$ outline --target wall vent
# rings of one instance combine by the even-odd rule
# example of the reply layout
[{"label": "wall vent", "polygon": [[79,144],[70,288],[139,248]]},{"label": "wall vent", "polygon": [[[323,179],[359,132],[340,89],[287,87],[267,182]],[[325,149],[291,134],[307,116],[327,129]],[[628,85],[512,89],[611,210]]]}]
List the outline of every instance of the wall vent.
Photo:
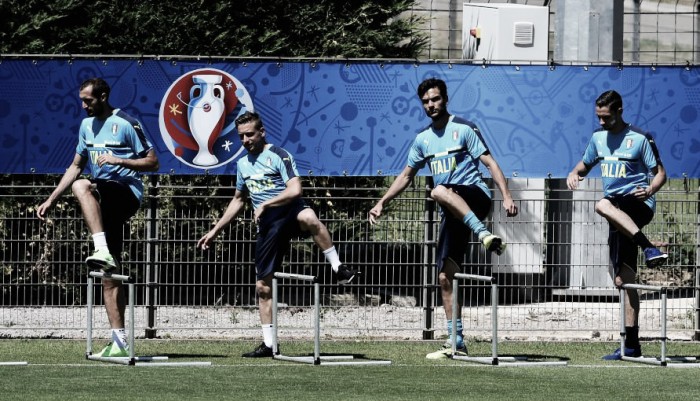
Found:
[{"label": "wall vent", "polygon": [[514,29],[513,44],[517,46],[532,46],[534,43],[534,23],[530,22],[514,22]]}]

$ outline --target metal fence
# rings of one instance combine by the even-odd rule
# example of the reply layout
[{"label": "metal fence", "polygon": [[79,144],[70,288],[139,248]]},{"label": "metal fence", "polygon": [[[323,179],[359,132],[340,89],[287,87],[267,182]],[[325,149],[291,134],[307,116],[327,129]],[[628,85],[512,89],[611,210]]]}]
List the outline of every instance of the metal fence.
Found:
[{"label": "metal fence", "polygon": [[[306,177],[305,196],[331,232],[342,259],[365,273],[360,281],[344,287],[334,285],[321,252],[308,238],[292,242],[283,271],[318,275],[322,283],[323,333],[327,337],[434,338],[446,335],[434,261],[439,212],[428,196],[431,180],[419,177],[411,188],[393,202],[379,226],[369,227],[367,212],[390,184],[392,177]],[[252,254],[255,234],[250,207],[222,233],[210,251],[195,250],[196,242],[220,216],[232,196],[235,178],[227,176],[151,176],[146,177],[147,188],[143,206],[124,231],[123,273],[136,277],[137,333],[147,337],[246,337],[259,335]],[[601,197],[600,180],[585,180],[587,186],[572,193],[561,179],[509,179],[509,185],[521,211],[516,218],[506,218],[497,195],[488,224],[506,239],[509,248],[503,256],[487,255],[473,238],[465,238],[466,255],[462,268],[467,273],[495,275],[501,284],[499,330],[509,336],[615,338],[619,329],[617,293],[608,274],[607,223],[594,213],[594,202]],[[0,183],[0,205],[2,212],[0,257],[2,298],[0,312],[0,336],[51,337],[83,337],[86,324],[87,272],[83,261],[92,251],[92,245],[75,200],[67,193],[56,206],[49,221],[43,224],[35,216],[35,207],[47,197],[60,176],[3,176]],[[671,255],[667,268],[659,270],[640,269],[639,282],[672,287],[668,307],[670,336],[693,338],[697,332],[698,194],[698,180],[671,180],[658,195],[657,215],[645,232]],[[280,335],[311,337],[312,288],[300,284],[281,282]],[[460,292],[464,302],[464,327],[472,336],[490,336],[489,288],[473,283],[463,283]],[[651,294],[642,294],[641,334],[653,336],[660,326],[659,300]],[[94,327],[108,327],[103,313],[97,313]]]},{"label": "metal fence", "polygon": [[[623,62],[664,63],[700,63],[700,0],[624,0]],[[464,3],[513,3],[549,7],[550,13],[549,33],[550,39],[550,59],[552,58],[557,27],[556,20],[557,0],[419,0],[411,13],[425,18],[424,30],[429,38],[429,44],[422,56],[431,59],[460,59],[462,55],[462,12]]]}]

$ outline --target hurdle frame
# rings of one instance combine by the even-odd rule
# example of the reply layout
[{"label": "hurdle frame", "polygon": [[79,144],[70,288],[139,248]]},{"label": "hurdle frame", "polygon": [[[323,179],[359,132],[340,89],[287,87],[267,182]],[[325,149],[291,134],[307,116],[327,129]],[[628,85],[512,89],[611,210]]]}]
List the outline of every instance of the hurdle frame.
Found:
[{"label": "hurdle frame", "polygon": [[[621,359],[626,361],[646,364],[665,367],[685,368],[692,367],[700,367],[696,357],[688,357],[678,356],[668,357],[667,352],[667,294],[669,287],[629,283],[623,285],[619,288],[620,316],[620,349]],[[658,357],[648,357],[642,356],[638,357],[628,356],[624,355],[625,349],[625,341],[626,337],[625,320],[626,316],[625,309],[626,289],[637,290],[643,290],[659,292],[661,297],[660,315],[661,324],[660,331],[660,335],[651,339],[659,340],[661,344],[661,355]]]},{"label": "hurdle frame", "polygon": [[[452,307],[452,320],[453,322],[450,337],[452,338],[450,359],[477,363],[486,366],[513,366],[517,367],[534,366],[567,366],[567,361],[531,361],[525,356],[499,356],[498,351],[498,285],[496,279],[491,276],[478,275],[459,273],[455,273],[453,280]],[[455,320],[458,315],[459,283],[459,279],[485,282],[491,285],[492,336],[491,345],[491,357],[482,357],[465,355],[461,355],[457,353],[456,343],[457,331]]]},{"label": "hurdle frame", "polygon": [[[190,361],[186,362],[174,362],[168,361],[168,356],[136,356],[135,353],[135,284],[131,277],[129,276],[99,271],[93,271],[88,273],[87,293],[87,334],[86,359],[95,361],[112,363],[130,366],[210,366],[211,362]],[[129,317],[128,321],[129,357],[101,357],[92,354],[92,344],[94,297],[95,278],[116,280],[128,285],[128,303]]]},{"label": "hurdle frame", "polygon": [[[272,285],[272,315],[273,337],[273,359],[316,365],[390,365],[392,361],[378,360],[358,360],[352,355],[321,355],[320,348],[320,286],[317,276],[276,272],[273,276]],[[313,283],[314,293],[314,309],[313,313],[314,325],[314,347],[313,356],[294,356],[284,355],[279,351],[278,336],[278,279],[289,279]]]}]

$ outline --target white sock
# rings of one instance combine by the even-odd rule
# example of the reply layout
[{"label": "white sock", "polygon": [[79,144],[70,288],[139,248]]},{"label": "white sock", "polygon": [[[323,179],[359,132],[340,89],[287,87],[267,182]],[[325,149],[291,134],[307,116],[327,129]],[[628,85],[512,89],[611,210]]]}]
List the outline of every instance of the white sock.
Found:
[{"label": "white sock", "polygon": [[267,347],[272,348],[273,344],[273,328],[272,324],[268,324],[266,325],[262,325],[263,339],[264,342]]},{"label": "white sock", "polygon": [[326,259],[331,265],[332,268],[334,272],[338,272],[338,267],[343,264],[340,261],[339,256],[334,246],[332,246],[332,247],[328,249],[323,251],[323,253]]},{"label": "white sock", "polygon": [[106,236],[104,232],[100,232],[92,235],[94,245],[96,250],[106,250],[108,251],[107,241],[106,240]]},{"label": "white sock", "polygon": [[480,232],[478,236],[479,241],[483,241],[483,239],[487,236],[493,234],[487,230]]},{"label": "white sock", "polygon": [[127,346],[127,335],[125,329],[126,328],[120,328],[118,329],[112,329],[112,340],[113,344],[118,346],[121,348],[126,348]]}]

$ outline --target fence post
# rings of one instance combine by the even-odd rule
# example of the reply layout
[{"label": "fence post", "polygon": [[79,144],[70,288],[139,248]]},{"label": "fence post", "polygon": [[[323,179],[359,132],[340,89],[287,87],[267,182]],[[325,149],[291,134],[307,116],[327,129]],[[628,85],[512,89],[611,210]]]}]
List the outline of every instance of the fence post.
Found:
[{"label": "fence post", "polygon": [[700,1],[696,0],[695,7],[695,21],[694,25],[695,29],[695,38],[694,42],[695,44],[695,48],[693,51],[694,59],[694,63],[696,64],[700,63]]},{"label": "fence post", "polygon": [[[695,275],[694,286],[695,302],[694,325],[694,331],[693,340],[697,341],[700,340],[700,266],[698,262],[700,257],[700,245],[696,240],[695,261]],[[700,208],[696,213],[696,234],[697,238],[700,238]],[[686,177],[684,182],[686,183],[685,187],[687,192],[689,189],[688,178]],[[700,188],[698,188],[697,193],[698,205],[700,205]],[[698,11],[700,11],[700,2],[698,5]]]},{"label": "fence post", "polygon": [[146,234],[147,240],[146,255],[145,292],[145,303],[147,314],[147,325],[145,331],[145,338],[156,338],[156,330],[157,288],[159,259],[158,250],[159,229],[158,224],[158,196],[159,174],[148,175],[149,180],[148,193],[148,208],[146,211]]},{"label": "fence post", "polygon": [[[694,307],[695,305],[694,322],[694,329],[693,340],[696,341],[700,340],[700,278],[700,268],[696,265],[695,269],[694,292],[695,296],[695,300]],[[696,256],[697,254],[700,252],[696,252]]]},{"label": "fence post", "polygon": [[433,326],[434,316],[434,304],[436,283],[435,260],[435,240],[434,236],[435,208],[435,203],[430,196],[433,185],[432,177],[427,177],[424,188],[425,194],[425,210],[424,214],[425,222],[424,241],[423,264],[423,291],[424,319],[423,340],[434,340],[434,330]]}]

